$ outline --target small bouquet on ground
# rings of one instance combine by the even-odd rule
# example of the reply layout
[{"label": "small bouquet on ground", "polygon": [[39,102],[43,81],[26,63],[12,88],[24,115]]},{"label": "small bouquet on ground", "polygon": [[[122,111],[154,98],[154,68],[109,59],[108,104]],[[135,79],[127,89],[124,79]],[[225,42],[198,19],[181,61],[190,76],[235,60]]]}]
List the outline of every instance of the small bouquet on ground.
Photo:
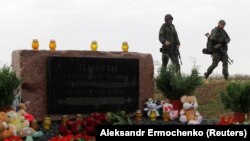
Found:
[{"label": "small bouquet on ground", "polygon": [[69,134],[65,136],[57,136],[53,137],[48,141],[96,141],[96,138],[93,136],[91,136],[79,134],[75,135]]}]

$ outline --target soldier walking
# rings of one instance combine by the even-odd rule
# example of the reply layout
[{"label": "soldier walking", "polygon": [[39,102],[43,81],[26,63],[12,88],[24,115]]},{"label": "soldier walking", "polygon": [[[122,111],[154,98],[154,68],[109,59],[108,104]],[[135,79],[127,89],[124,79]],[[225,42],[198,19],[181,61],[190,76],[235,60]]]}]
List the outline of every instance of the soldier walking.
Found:
[{"label": "soldier walking", "polygon": [[207,79],[209,76],[218,65],[221,60],[223,68],[222,72],[225,80],[228,80],[229,75],[228,70],[228,60],[229,58],[227,53],[228,49],[228,45],[226,45],[230,42],[230,38],[224,28],[226,24],[224,20],[220,20],[217,27],[216,27],[211,31],[211,35],[209,37],[210,41],[211,39],[212,51],[213,49],[211,56],[212,54],[212,64],[208,67],[207,72],[204,73],[204,77]]},{"label": "soldier walking", "polygon": [[162,53],[162,69],[164,69],[166,68],[170,58],[172,63],[175,67],[178,72],[180,72],[180,66],[179,61],[178,59],[180,42],[174,25],[172,24],[173,18],[171,14],[167,14],[166,16],[165,14],[165,22],[161,27],[159,33],[159,39],[162,44],[162,48],[160,48],[160,52]]}]

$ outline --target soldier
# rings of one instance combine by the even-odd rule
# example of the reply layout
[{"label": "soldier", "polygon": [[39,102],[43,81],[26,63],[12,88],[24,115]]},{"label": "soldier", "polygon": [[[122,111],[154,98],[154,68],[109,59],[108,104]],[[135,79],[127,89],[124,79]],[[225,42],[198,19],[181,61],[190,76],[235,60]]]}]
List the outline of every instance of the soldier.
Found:
[{"label": "soldier", "polygon": [[212,72],[217,66],[220,61],[222,61],[222,64],[223,68],[222,72],[224,76],[224,79],[227,80],[229,75],[228,70],[228,56],[227,52],[228,48],[227,44],[230,42],[230,38],[227,33],[224,29],[224,28],[226,24],[224,20],[220,20],[217,27],[216,27],[211,31],[211,35],[209,37],[211,41],[212,45],[213,51],[211,55],[212,55],[212,63],[207,70],[208,71],[204,73],[204,77],[207,79]]},{"label": "soldier", "polygon": [[161,27],[159,33],[159,39],[162,44],[162,48],[160,48],[160,52],[162,52],[162,69],[166,68],[167,64],[168,64],[169,58],[170,58],[173,65],[175,65],[177,71],[180,72],[180,66],[178,58],[179,49],[180,43],[177,32],[176,31],[175,27],[172,23],[173,19],[172,15],[168,14],[166,15],[165,16],[165,22]]}]

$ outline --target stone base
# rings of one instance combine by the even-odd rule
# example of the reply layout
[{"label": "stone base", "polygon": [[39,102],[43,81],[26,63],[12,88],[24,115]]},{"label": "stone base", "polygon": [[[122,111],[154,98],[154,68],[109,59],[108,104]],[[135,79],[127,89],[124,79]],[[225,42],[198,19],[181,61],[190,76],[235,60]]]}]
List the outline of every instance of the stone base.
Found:
[{"label": "stone base", "polygon": [[[154,86],[153,75],[154,71],[153,62],[152,56],[150,54],[146,54],[131,52],[126,53],[124,52],[103,52],[95,51],[97,52],[89,51],[49,51],[41,50],[37,51],[29,50],[17,50],[12,52],[12,67],[16,72],[18,76],[22,79],[22,84],[21,88],[22,100],[25,102],[29,101],[31,105],[27,106],[27,111],[35,116],[36,120],[42,120],[47,114],[47,76],[46,72],[47,68],[47,64],[46,62],[48,57],[52,56],[71,57],[80,57],[113,58],[130,58],[139,59],[139,105],[140,109],[142,109],[147,98],[154,97]],[[58,117],[54,119],[57,119],[61,115],[49,115],[52,117]]]}]

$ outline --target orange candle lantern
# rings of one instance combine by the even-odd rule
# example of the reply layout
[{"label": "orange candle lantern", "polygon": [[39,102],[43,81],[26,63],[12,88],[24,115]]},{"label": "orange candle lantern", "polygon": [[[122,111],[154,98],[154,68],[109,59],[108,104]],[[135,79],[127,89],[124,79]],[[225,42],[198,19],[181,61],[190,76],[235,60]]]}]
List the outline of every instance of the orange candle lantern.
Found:
[{"label": "orange candle lantern", "polygon": [[82,114],[77,114],[76,117],[76,121],[82,121]]},{"label": "orange candle lantern", "polygon": [[39,43],[37,39],[33,39],[32,44],[32,49],[34,50],[38,50],[39,46]]},{"label": "orange candle lantern", "polygon": [[55,51],[56,49],[56,44],[55,40],[50,40],[49,47],[51,51]]},{"label": "orange candle lantern", "polygon": [[68,115],[62,115],[62,123],[66,128],[66,124],[68,120],[69,121]]},{"label": "orange candle lantern", "polygon": [[135,121],[139,122],[140,121],[142,120],[142,114],[141,110],[137,110],[135,116]]}]

